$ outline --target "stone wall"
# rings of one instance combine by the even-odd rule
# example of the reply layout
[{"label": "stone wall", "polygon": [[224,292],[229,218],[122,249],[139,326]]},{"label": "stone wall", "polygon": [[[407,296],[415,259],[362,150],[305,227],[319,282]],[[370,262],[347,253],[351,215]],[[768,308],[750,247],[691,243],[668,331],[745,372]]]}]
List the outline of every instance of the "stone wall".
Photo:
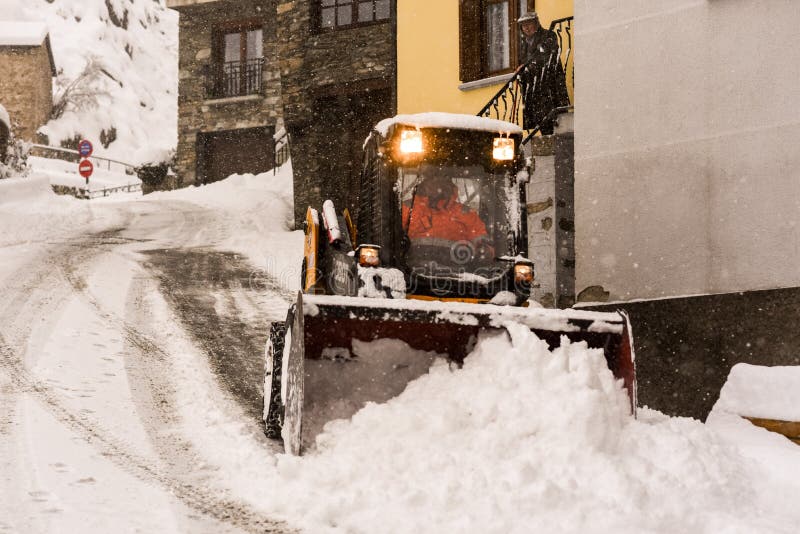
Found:
[{"label": "stone wall", "polygon": [[34,47],[22,47],[0,46],[0,101],[6,109],[11,117],[13,133],[19,138],[28,141],[44,141],[42,137],[37,135],[37,130],[49,120],[52,107],[52,71],[46,45]]},{"label": "stone wall", "polygon": [[[279,65],[277,59],[275,6],[272,2],[261,0],[249,0],[239,1],[227,0],[176,8],[180,15],[178,143],[176,158],[176,175],[173,182],[164,184],[164,188],[182,187],[194,184],[197,179],[197,135],[201,132],[212,132],[269,126],[274,128],[281,123],[282,111]],[[214,30],[221,25],[244,20],[263,20],[264,89],[261,94],[228,98],[208,99],[205,92],[205,76],[207,65],[211,65]]]},{"label": "stone wall", "polygon": [[346,147],[333,153],[319,153],[319,146],[327,146],[323,138],[340,139],[352,134],[342,129],[350,126],[346,124],[320,123],[316,104],[322,98],[338,95],[344,99],[371,91],[387,91],[390,102],[380,103],[380,114],[392,116],[396,111],[395,5],[391,6],[393,17],[388,21],[332,31],[315,31],[312,1],[280,0],[277,5],[278,55],[281,66],[281,77],[284,117],[291,139],[291,150],[294,174],[295,220],[297,224],[304,218],[306,206],[320,206],[324,198],[342,198],[341,190],[351,187],[339,176],[321,176],[320,169],[332,159],[354,157]]}]

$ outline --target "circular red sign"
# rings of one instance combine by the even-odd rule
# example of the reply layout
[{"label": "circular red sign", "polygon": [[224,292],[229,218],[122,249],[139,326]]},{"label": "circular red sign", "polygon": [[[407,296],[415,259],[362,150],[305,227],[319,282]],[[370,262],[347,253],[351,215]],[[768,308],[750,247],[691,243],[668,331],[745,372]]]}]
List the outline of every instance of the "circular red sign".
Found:
[{"label": "circular red sign", "polygon": [[79,172],[82,177],[86,178],[90,177],[93,171],[93,164],[88,160],[82,160],[79,165]]}]

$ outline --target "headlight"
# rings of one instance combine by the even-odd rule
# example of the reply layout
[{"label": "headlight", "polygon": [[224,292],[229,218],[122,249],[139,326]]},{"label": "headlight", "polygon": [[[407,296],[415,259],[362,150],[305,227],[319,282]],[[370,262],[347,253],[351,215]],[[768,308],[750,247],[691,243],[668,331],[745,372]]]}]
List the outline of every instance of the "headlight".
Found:
[{"label": "headlight", "polygon": [[515,155],[514,144],[514,139],[506,137],[493,138],[493,158],[496,160],[506,161],[513,160]]},{"label": "headlight", "polygon": [[514,265],[514,274],[515,282],[520,283],[524,283],[529,284],[533,282],[534,276],[534,267],[532,263],[518,263]]},{"label": "headlight", "polygon": [[358,250],[358,257],[359,265],[363,267],[376,267],[380,265],[380,260],[379,255],[380,247],[376,245],[361,245]]},{"label": "headlight", "polygon": [[400,152],[406,154],[419,153],[423,153],[422,132],[418,130],[404,130],[401,132],[400,145]]}]

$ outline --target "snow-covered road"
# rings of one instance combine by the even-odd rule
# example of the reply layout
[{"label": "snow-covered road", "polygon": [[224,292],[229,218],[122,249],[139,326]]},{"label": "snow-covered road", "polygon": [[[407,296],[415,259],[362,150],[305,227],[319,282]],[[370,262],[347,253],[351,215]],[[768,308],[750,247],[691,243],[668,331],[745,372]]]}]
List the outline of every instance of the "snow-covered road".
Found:
[{"label": "snow-covered road", "polygon": [[[481,337],[461,370],[440,361],[389,403],[368,405],[350,420],[332,422],[318,439],[316,452],[300,458],[286,455],[262,434],[260,422],[262,351],[269,321],[282,318],[298,284],[303,233],[286,228],[292,212],[290,168],[276,175],[238,176],[207,186],[112,201],[81,202],[57,197],[30,180],[0,184],[0,278],[0,532],[178,532],[441,533],[611,532],[669,534],[677,532],[795,533],[800,522],[799,448],[783,437],[753,426],[732,412],[716,411],[707,423],[665,415],[642,407],[636,419],[629,414],[626,394],[613,379],[602,355],[575,344],[553,351],[519,324]],[[413,350],[396,339],[353,345],[356,354]]]},{"label": "snow-covered road", "polygon": [[197,244],[197,235],[215,216],[199,206],[180,202],[152,204],[139,202],[107,206],[114,213],[99,217],[108,228],[93,233],[38,243],[14,254],[15,261],[4,264],[0,286],[0,437],[0,460],[4,494],[0,498],[0,531],[24,532],[190,531],[194,532],[289,531],[241,499],[206,463],[184,431],[191,406],[180,384],[204,372],[201,383],[224,390],[208,393],[236,401],[225,407],[232,413],[240,412],[251,440],[269,456],[277,449],[260,433],[258,413],[266,321],[285,312],[285,292],[271,296],[264,286],[268,278],[234,254],[204,253],[183,246]]}]

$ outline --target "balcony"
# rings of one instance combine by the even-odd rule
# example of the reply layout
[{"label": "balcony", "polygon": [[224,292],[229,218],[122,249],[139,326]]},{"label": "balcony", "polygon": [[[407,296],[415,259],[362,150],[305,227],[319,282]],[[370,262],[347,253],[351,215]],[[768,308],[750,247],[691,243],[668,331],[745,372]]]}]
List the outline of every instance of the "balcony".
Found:
[{"label": "balcony", "polygon": [[244,61],[236,61],[207,65],[205,71],[205,99],[217,99],[263,94],[263,74],[264,58],[257,58]]}]

